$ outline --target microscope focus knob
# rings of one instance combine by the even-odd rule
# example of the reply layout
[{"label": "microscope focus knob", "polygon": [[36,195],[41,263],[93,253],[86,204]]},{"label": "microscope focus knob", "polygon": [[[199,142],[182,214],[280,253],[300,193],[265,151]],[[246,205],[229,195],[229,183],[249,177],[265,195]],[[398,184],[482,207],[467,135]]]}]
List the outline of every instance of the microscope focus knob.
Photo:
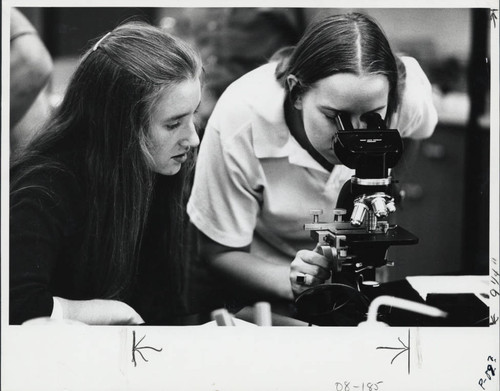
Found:
[{"label": "microscope focus knob", "polygon": [[323,210],[321,209],[312,209],[308,212],[313,216],[313,223],[318,223],[319,221],[319,216],[323,214]]}]

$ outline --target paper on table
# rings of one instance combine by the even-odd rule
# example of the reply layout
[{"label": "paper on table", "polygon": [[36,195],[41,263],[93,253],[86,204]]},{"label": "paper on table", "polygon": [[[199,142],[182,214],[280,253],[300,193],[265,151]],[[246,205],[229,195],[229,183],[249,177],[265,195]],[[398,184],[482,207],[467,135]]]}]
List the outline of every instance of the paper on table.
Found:
[{"label": "paper on table", "polygon": [[[236,318],[233,317],[234,326],[253,327],[257,327],[257,325],[250,322],[249,322]],[[206,327],[225,327],[223,326],[218,326],[215,320],[211,321],[210,321],[199,326]]]},{"label": "paper on table", "polygon": [[485,305],[489,305],[488,300],[489,280],[488,276],[477,276],[411,276],[406,278],[410,284],[419,294],[425,301],[428,294],[436,293],[441,294],[448,294],[471,293],[476,295]]}]

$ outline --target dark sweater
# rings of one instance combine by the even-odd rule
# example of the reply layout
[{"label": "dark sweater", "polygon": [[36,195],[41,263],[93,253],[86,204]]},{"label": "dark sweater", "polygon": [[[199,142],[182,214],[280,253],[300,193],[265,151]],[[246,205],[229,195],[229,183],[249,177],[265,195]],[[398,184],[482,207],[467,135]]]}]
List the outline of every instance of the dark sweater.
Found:
[{"label": "dark sweater", "polygon": [[[47,169],[41,174],[31,175],[17,188],[22,189],[11,193],[10,204],[10,324],[19,324],[29,319],[44,316],[50,316],[53,308],[53,296],[59,296],[67,299],[80,300],[97,298],[91,288],[91,284],[81,284],[81,277],[89,272],[81,263],[80,251],[86,218],[88,200],[86,194],[83,178],[73,170],[66,172],[54,169]],[[153,200],[141,248],[138,269],[133,285],[126,293],[123,300],[133,307],[148,324],[171,324],[182,307],[182,299],[175,293],[171,279],[170,268],[165,241],[166,217],[164,202],[169,187],[161,183],[168,178],[158,176]]]}]

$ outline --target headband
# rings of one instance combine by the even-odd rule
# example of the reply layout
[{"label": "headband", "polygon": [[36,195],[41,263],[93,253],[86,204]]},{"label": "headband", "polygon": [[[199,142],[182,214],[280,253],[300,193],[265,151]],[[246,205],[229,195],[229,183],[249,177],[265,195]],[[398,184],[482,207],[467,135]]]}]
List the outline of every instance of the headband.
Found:
[{"label": "headband", "polygon": [[93,52],[97,50],[102,41],[112,33],[110,32],[109,32],[106,34],[94,45],[92,50]]}]

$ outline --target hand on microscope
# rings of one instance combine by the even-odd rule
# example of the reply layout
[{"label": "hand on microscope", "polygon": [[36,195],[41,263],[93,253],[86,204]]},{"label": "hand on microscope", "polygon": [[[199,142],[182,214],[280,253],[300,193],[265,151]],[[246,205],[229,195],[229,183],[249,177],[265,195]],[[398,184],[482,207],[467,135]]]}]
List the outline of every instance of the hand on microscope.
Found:
[{"label": "hand on microscope", "polygon": [[299,250],[296,255],[290,266],[290,280],[294,297],[296,297],[306,290],[312,287],[323,283],[331,277],[331,261],[322,254],[322,253],[318,244],[314,250]]}]

